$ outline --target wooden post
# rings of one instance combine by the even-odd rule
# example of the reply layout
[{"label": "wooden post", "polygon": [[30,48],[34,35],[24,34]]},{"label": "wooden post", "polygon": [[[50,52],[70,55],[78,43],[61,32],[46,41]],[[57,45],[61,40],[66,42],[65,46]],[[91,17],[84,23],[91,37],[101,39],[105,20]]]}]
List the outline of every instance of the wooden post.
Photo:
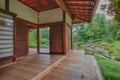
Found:
[{"label": "wooden post", "polygon": [[[73,40],[72,41],[73,33],[72,33],[72,27],[71,27],[71,50],[73,50]],[[73,25],[72,25],[73,26]]]},{"label": "wooden post", "polygon": [[67,24],[63,23],[63,52],[65,56],[67,52],[66,39],[66,25]]},{"label": "wooden post", "polygon": [[63,12],[63,33],[62,31],[63,35],[63,54],[66,55],[67,51],[66,38],[66,14],[64,10]]},{"label": "wooden post", "polygon": [[5,0],[5,10],[8,11],[9,11],[9,0]]},{"label": "wooden post", "polygon": [[16,53],[16,18],[14,16],[14,49],[13,62],[17,61],[16,60],[16,56],[17,58]]},{"label": "wooden post", "polygon": [[38,26],[37,31],[37,53],[40,54],[40,28]]},{"label": "wooden post", "polygon": [[[37,28],[37,53],[40,54],[40,29],[38,25]],[[39,24],[39,13],[38,11],[37,23]]]}]

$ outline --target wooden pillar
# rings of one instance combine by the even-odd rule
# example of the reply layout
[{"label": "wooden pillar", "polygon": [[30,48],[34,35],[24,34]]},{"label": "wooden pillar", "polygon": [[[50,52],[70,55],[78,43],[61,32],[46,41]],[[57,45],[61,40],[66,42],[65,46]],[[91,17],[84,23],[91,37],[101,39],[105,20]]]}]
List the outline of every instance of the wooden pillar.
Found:
[{"label": "wooden pillar", "polygon": [[67,51],[66,38],[66,15],[64,10],[63,13],[63,54],[66,55]]},{"label": "wooden pillar", "polygon": [[67,52],[67,51],[66,38],[66,26],[64,22],[63,24],[63,52],[65,56]]},{"label": "wooden pillar", "polygon": [[17,61],[16,60],[16,56],[17,58],[16,53],[16,18],[14,16],[14,49],[13,62]]},{"label": "wooden pillar", "polygon": [[37,31],[37,53],[40,54],[40,28],[38,26]]},{"label": "wooden pillar", "polygon": [[[41,27],[37,26],[37,53],[40,54],[40,28]],[[39,23],[39,11],[38,13],[37,16],[38,14],[37,20],[38,25]]]},{"label": "wooden pillar", "polygon": [[73,35],[72,30],[72,26],[71,28],[71,51],[73,48],[73,40],[72,39]]}]

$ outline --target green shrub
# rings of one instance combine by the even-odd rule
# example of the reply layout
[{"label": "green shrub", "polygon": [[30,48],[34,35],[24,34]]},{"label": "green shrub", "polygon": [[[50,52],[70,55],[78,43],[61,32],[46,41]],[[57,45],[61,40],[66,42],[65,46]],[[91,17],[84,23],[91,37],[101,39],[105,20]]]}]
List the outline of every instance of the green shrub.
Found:
[{"label": "green shrub", "polygon": [[31,48],[37,48],[37,44],[33,43],[30,43],[29,46]]},{"label": "green shrub", "polygon": [[105,78],[105,80],[120,80],[120,63],[117,62],[109,59],[107,59],[101,56],[97,55],[96,58],[97,61],[102,73]]},{"label": "green shrub", "polygon": [[112,43],[114,41],[112,37],[106,37],[105,40],[110,43]]},{"label": "green shrub", "polygon": [[117,33],[117,34],[115,38],[116,40],[120,40],[120,29]]},{"label": "green shrub", "polygon": [[113,55],[115,60],[120,61],[120,53],[114,53]]}]

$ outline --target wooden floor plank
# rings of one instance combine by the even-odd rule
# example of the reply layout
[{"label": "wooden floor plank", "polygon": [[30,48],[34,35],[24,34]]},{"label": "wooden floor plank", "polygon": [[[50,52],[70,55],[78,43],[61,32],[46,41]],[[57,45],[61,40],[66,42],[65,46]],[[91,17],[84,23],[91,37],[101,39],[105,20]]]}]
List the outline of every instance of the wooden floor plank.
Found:
[{"label": "wooden floor plank", "polygon": [[[30,79],[36,80],[34,79],[41,80],[103,80],[99,78],[96,72],[96,68],[97,69],[95,65],[95,58],[93,56],[87,55],[84,54],[84,51],[79,51],[75,50],[71,52],[72,53],[68,55],[63,57],[62,55],[56,55],[36,54],[30,55],[25,57],[25,58],[17,60],[17,63],[7,66],[3,68],[0,68],[0,80],[32,80]],[[58,60],[61,59],[60,61],[60,63],[55,67],[51,69],[48,73],[48,74],[43,75],[40,79],[38,74],[41,74],[46,70],[53,64]],[[60,58],[64,58],[62,59]]]},{"label": "wooden floor plank", "polygon": [[44,71],[44,70],[55,62],[63,56],[61,55],[53,55],[39,54],[41,55],[37,54],[32,55],[28,56],[27,56],[24,58],[16,61],[18,62],[12,65],[7,66],[3,68],[0,68],[0,80],[29,80],[31,79],[41,72]]},{"label": "wooden floor plank", "polygon": [[[82,76],[82,67],[81,58],[80,60],[81,56],[81,55],[77,53],[79,52],[74,52],[76,53],[73,53],[69,55],[56,67],[52,70],[51,69],[51,73],[50,71],[43,79],[40,80],[81,80]],[[82,52],[81,54],[83,54]]]}]

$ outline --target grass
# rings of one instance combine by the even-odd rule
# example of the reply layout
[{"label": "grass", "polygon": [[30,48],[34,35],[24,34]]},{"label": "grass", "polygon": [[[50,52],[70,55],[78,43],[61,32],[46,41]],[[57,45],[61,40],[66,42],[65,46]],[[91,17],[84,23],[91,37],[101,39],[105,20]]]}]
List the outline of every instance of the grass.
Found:
[{"label": "grass", "polygon": [[112,43],[107,43],[113,47],[114,51],[111,55],[116,59],[114,60],[120,61],[120,41],[115,41]]},{"label": "grass", "polygon": [[120,51],[120,41],[115,41],[112,43],[108,43],[113,46],[113,48],[119,51]]},{"label": "grass", "polygon": [[120,80],[120,63],[117,62],[109,59],[107,59],[99,55],[97,55],[96,58],[97,61],[102,73],[105,78],[105,80]]}]

